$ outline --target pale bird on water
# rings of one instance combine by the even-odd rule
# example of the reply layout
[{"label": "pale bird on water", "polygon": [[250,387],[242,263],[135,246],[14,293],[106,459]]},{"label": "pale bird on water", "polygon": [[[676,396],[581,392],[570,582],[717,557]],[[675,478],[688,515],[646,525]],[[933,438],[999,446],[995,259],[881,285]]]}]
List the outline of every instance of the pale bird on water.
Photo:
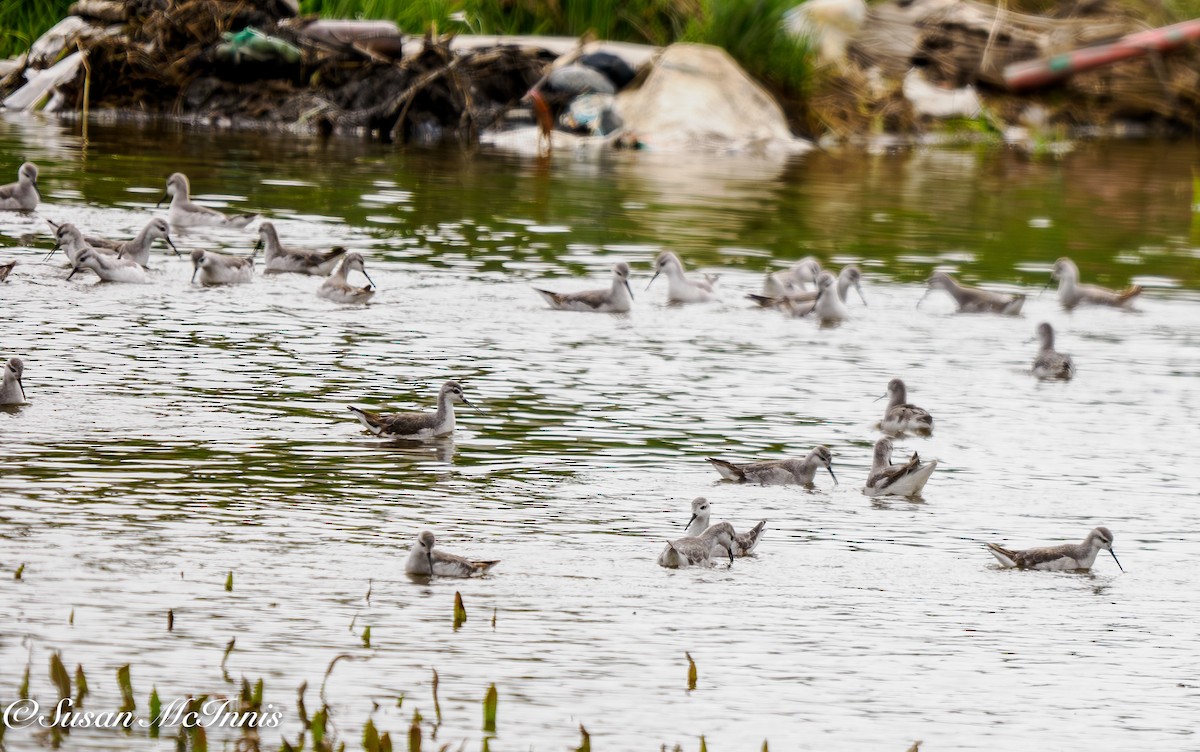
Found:
[{"label": "pale bird on water", "polygon": [[25,162],[19,168],[17,182],[0,186],[0,210],[29,212],[36,208],[41,199],[37,184],[38,176],[38,168],[31,162]]},{"label": "pale bird on water", "polygon": [[341,257],[347,253],[346,249],[339,246],[327,251],[315,251],[295,249],[284,246],[281,242],[276,229],[271,222],[265,221],[259,225],[259,240],[254,250],[264,249],[265,273],[288,272],[322,276],[328,275]]},{"label": "pale bird on water", "polygon": [[863,491],[866,495],[875,496],[891,495],[909,497],[918,496],[937,465],[937,460],[922,464],[916,451],[906,464],[891,464],[893,444],[890,439],[885,438],[878,441],[875,446],[872,467],[865,487]]},{"label": "pale bird on water", "polygon": [[662,551],[657,560],[659,565],[668,568],[684,568],[696,566],[712,566],[714,550],[726,553],[731,565],[734,558],[733,546],[736,534],[732,525],[724,521],[711,526],[698,536],[691,536],[668,542],[667,547]]},{"label": "pale bird on water", "polygon": [[190,182],[185,174],[177,172],[168,177],[164,194],[156,206],[160,206],[167,198],[171,199],[168,212],[168,220],[172,228],[201,227],[225,227],[241,229],[256,219],[259,214],[252,213],[229,215],[212,208],[201,205],[190,199]]},{"label": "pale bird on water", "polygon": [[885,433],[895,435],[910,433],[925,435],[931,434],[933,427],[933,418],[927,410],[907,403],[907,393],[905,383],[896,377],[889,382],[886,394],[876,399],[888,398],[888,405],[878,427]]},{"label": "pale bird on water", "polygon": [[8,360],[3,367],[2,378],[0,382],[0,405],[19,405],[27,402],[23,388],[23,361],[16,356]]},{"label": "pale bird on water", "polygon": [[615,263],[612,270],[612,283],[609,288],[572,293],[557,293],[535,288],[533,289],[541,295],[552,308],[559,310],[591,312],[624,313],[630,310],[634,298],[629,284],[630,266],[624,261]]},{"label": "pale bird on water", "polygon": [[1089,284],[1080,284],[1079,270],[1075,263],[1066,257],[1056,260],[1050,279],[1059,281],[1058,296],[1063,308],[1071,309],[1079,305],[1096,305],[1125,308],[1131,308],[1133,299],[1142,293],[1143,287],[1134,284],[1120,292]]},{"label": "pale bird on water", "polygon": [[458,401],[468,405],[477,411],[482,412],[465,397],[461,385],[453,381],[447,381],[440,389],[436,412],[413,412],[390,414],[382,414],[351,406],[347,408],[356,415],[366,429],[377,436],[394,439],[425,440],[447,435],[453,433],[455,426],[455,416],[453,404]]},{"label": "pale bird on water", "polygon": [[[685,530],[685,537],[699,537],[711,527],[711,505],[706,498],[698,497],[691,502],[692,515]],[[751,554],[761,540],[766,521],[762,520],[749,531],[745,533],[734,533],[732,549],[735,556],[747,556]]]},{"label": "pale bird on water", "polygon": [[705,458],[725,480],[763,485],[777,485],[794,484],[812,486],[817,470],[822,467],[827,469],[836,486],[837,480],[832,468],[832,456],[830,450],[826,447],[818,445],[804,458],[793,458],[778,460],[766,460],[741,464],[737,464],[713,457]]},{"label": "pale bird on water", "polygon": [[1026,297],[1022,294],[1003,294],[961,284],[945,272],[938,271],[931,275],[927,281],[927,290],[917,304],[918,308],[933,290],[938,289],[946,291],[954,300],[960,313],[996,313],[1006,315],[1019,315]]},{"label": "pale bird on water", "polygon": [[[365,270],[365,261],[361,254],[354,252],[344,256],[341,262],[331,275],[322,283],[317,292],[318,296],[340,303],[366,303],[374,296],[376,291],[373,282]],[[349,273],[355,270],[359,271],[367,279],[368,286],[360,287],[349,284],[347,280]]]},{"label": "pale bird on water", "polygon": [[423,531],[418,536],[405,565],[405,570],[408,575],[455,577],[463,578],[486,574],[492,568],[499,563],[499,560],[473,560],[445,552],[435,547],[435,535],[430,531]]},{"label": "pale bird on water", "polygon": [[672,304],[680,304],[706,302],[716,299],[714,284],[716,277],[706,276],[704,280],[694,280],[687,275],[680,259],[674,252],[662,251],[656,258],[654,265],[655,272],[646,288],[648,290],[650,286],[660,274],[666,275],[668,282],[668,302]]},{"label": "pale bird on water", "polygon": [[1033,363],[1033,373],[1038,379],[1047,380],[1068,380],[1073,377],[1075,369],[1072,359],[1067,355],[1057,352],[1054,348],[1055,334],[1052,326],[1048,323],[1042,322],[1037,328],[1037,335],[1040,341],[1040,346],[1038,354]]},{"label": "pale bird on water", "polygon": [[1107,527],[1100,526],[1093,529],[1080,544],[1070,544],[1021,550],[1012,550],[993,543],[986,543],[988,549],[1004,568],[1015,568],[1056,571],[1081,570],[1090,570],[1100,550],[1108,550],[1123,573],[1123,569],[1112,548],[1113,535]]}]

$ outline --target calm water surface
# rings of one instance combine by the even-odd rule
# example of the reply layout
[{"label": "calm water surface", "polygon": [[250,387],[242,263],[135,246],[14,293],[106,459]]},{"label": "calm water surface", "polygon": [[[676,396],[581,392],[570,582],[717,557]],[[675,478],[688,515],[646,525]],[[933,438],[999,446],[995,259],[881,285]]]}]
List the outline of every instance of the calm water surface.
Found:
[{"label": "calm water surface", "polygon": [[[298,137],[93,127],[89,146],[54,121],[0,120],[0,177],[10,181],[24,158],[40,164],[44,202],[35,216],[0,215],[1,257],[21,262],[0,292],[0,357],[22,356],[30,405],[0,412],[0,701],[14,700],[28,663],[33,696],[52,703],[49,654],[87,670],[93,710],[119,706],[115,668],[130,663],[137,700],[232,692],[219,666],[230,638],[229,678],[261,678],[294,743],[296,687],[307,680],[310,713],[330,660],[343,654],[324,686],[338,735],[353,749],[368,716],[400,741],[416,708],[434,731],[431,668],[440,674],[440,744],[481,748],[481,697],[492,682],[500,693],[497,750],[562,750],[577,744],[582,722],[599,750],[697,749],[702,734],[711,750],[899,750],[922,738],[926,749],[989,750],[1047,745],[1118,749],[1198,749],[1200,527],[1196,525],[1200,428],[1200,215],[1193,212],[1193,146],[1086,143],[1057,161],[993,150],[817,155],[786,164],[641,155],[539,162],[496,155],[411,151]],[[184,170],[206,204],[267,213],[287,243],[361,250],[380,292],[369,307],[343,307],[316,298],[317,279],[288,274],[222,290],[191,287],[191,264],[155,249],[153,285],[95,284],[41,258],[51,245],[45,220],[72,221],[90,231],[130,236],[148,220],[168,172]],[[868,307],[852,301],[853,319],[833,330],[752,308],[744,298],[768,271],[811,253],[833,266],[861,264]],[[897,450],[941,461],[921,503],[862,496],[886,381],[896,375],[938,420],[934,438],[899,440]],[[671,572],[654,565],[665,539],[680,536],[698,494],[738,527],[769,520],[759,556],[709,570]],[[364,435],[345,405],[427,408],[443,380],[456,377],[487,414],[463,413],[453,441],[398,447]],[[1079,539],[1098,523],[1112,528],[1125,575],[1105,556],[1091,574],[1001,572],[981,545],[990,539],[1019,547]],[[841,486],[821,475],[814,490],[721,484],[703,457],[778,457],[806,453],[816,443],[830,446]],[[1059,255],[1073,256],[1090,282],[1147,285],[1139,313],[1058,310],[1052,291],[1036,297]],[[914,308],[932,268],[1031,296],[1023,318],[958,316],[940,293]],[[568,291],[604,285],[615,258],[634,264],[635,310],[627,317],[549,312],[529,285]],[[401,568],[413,536],[428,527],[448,550],[504,561],[486,580],[411,582]],[[644,293],[652,257],[665,247],[720,278],[721,303],[669,309],[662,279]],[[1034,328],[1050,320],[1079,369],[1072,384],[1038,385],[1028,373]],[[174,742],[93,729],[72,734],[66,749],[172,750]],[[179,247],[250,252],[254,232],[176,233]],[[456,633],[451,624],[454,591],[461,590],[470,618]],[[14,751],[38,747],[28,730],[6,736]],[[699,684],[687,692],[685,650],[697,660]],[[279,731],[265,731],[264,748],[279,748]]]}]

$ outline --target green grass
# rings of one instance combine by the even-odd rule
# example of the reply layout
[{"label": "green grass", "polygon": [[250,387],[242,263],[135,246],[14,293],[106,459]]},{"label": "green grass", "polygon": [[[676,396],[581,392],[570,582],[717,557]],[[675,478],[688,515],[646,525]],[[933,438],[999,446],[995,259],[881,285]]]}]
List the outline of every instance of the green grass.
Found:
[{"label": "green grass", "polygon": [[72,0],[0,0],[0,58],[8,58],[19,54],[27,50],[31,43],[65,16]]},{"label": "green grass", "polygon": [[753,76],[787,98],[798,98],[808,92],[812,85],[816,65],[813,48],[807,40],[785,33],[783,29],[783,14],[798,3],[791,0],[708,0],[703,16],[693,21],[687,32],[687,40],[723,47]]}]

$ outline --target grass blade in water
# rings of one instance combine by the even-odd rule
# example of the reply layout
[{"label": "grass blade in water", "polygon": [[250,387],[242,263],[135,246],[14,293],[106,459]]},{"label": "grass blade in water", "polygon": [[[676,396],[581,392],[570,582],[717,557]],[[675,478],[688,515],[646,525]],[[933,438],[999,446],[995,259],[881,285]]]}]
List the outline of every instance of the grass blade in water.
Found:
[{"label": "grass blade in water", "polygon": [[487,732],[495,732],[498,700],[498,694],[494,684],[492,684],[485,695],[484,702],[484,717],[483,730]]},{"label": "grass blade in water", "polygon": [[688,662],[687,687],[689,691],[693,690],[696,688],[698,676],[696,665],[689,653],[685,652]]},{"label": "grass blade in water", "polygon": [[467,619],[467,615],[460,592],[456,591],[454,605],[454,629],[458,630]]},{"label": "grass blade in water", "polygon": [[70,698],[71,694],[71,682],[70,677],[62,662],[60,654],[56,653],[52,653],[50,659],[50,678],[57,691],[59,701]]},{"label": "grass blade in water", "polygon": [[83,707],[84,699],[87,695],[89,691],[85,675],[81,664],[78,663],[75,674],[75,681],[76,693],[73,704],[75,709],[79,709]]},{"label": "grass blade in water", "polygon": [[123,713],[127,712],[132,713],[136,708],[131,680],[130,667],[128,663],[117,670],[117,677],[118,683],[122,697],[122,704],[118,711]]}]

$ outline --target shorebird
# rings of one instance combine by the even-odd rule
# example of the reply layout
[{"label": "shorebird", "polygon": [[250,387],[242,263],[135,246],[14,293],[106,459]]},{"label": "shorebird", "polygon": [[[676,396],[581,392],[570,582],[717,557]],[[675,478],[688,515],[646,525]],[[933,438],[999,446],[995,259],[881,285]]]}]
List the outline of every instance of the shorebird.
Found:
[{"label": "shorebird", "polygon": [[573,293],[555,293],[537,288],[533,289],[542,296],[552,308],[559,310],[593,312],[624,313],[630,311],[633,295],[629,284],[630,268],[625,261],[615,263],[612,269],[613,280],[610,288]]},{"label": "shorebird", "polygon": [[15,266],[18,263],[14,260],[8,262],[0,263],[0,282],[5,282]]},{"label": "shorebird", "polygon": [[5,363],[0,384],[0,405],[15,405],[24,404],[26,400],[22,382],[23,370],[23,362],[20,358],[12,357]]},{"label": "shorebird", "polygon": [[1090,570],[1100,549],[1107,549],[1123,573],[1123,569],[1112,548],[1113,535],[1107,527],[1100,526],[1092,529],[1081,544],[1064,544],[1056,546],[1018,550],[1011,550],[994,543],[986,543],[987,548],[1004,568],[1017,568],[1055,571],[1076,570]]},{"label": "shorebird", "polygon": [[447,553],[435,548],[435,535],[429,531],[423,531],[418,536],[405,565],[405,572],[410,575],[457,577],[468,577],[485,574],[493,567],[498,564],[499,560],[478,561]]},{"label": "shorebird", "polygon": [[[799,312],[807,313],[820,295],[819,291],[802,291],[786,295],[773,297],[764,295],[748,294],[747,297],[755,301],[762,307],[783,309],[794,313]],[[856,266],[851,264],[842,268],[838,275],[836,288],[837,294],[842,303],[848,303],[848,292],[851,287],[855,288],[864,305],[867,305],[861,286],[861,270]],[[805,303],[811,304],[805,307]]]},{"label": "shorebird", "polygon": [[[706,498],[698,497],[691,502],[692,516],[685,531],[685,537],[700,537],[711,525],[710,521],[711,517],[710,504]],[[735,556],[749,556],[760,541],[767,521],[763,520],[748,532],[734,535],[732,549]]]},{"label": "shorebird", "polygon": [[346,249],[339,246],[327,251],[308,251],[291,249],[283,246],[279,239],[277,231],[271,222],[263,221],[259,228],[259,240],[254,250],[264,249],[265,272],[290,272],[321,276],[328,275],[343,255],[347,253]]},{"label": "shorebird", "polygon": [[481,412],[476,406],[467,400],[460,385],[453,381],[446,381],[439,393],[436,412],[414,412],[390,414],[380,414],[351,406],[347,407],[371,433],[384,438],[420,440],[451,434],[455,427],[455,417],[453,403],[462,402]]},{"label": "shorebird", "polygon": [[[51,221],[50,223],[54,230],[55,245],[44,259],[48,260],[60,247],[64,252],[70,264],[75,264],[77,258],[82,251],[86,249],[92,250],[98,253],[105,253],[92,247],[75,225],[68,223],[56,224]],[[114,255],[110,252],[104,255]]]},{"label": "shorebird", "polygon": [[216,227],[244,228],[259,215],[255,213],[230,215],[196,203],[190,199],[190,186],[188,178],[183,173],[175,172],[167,178],[165,193],[156,206],[160,206],[169,196],[171,200],[168,213],[168,219],[172,228],[179,228],[205,226]]},{"label": "shorebird", "polygon": [[148,266],[151,247],[155,239],[163,239],[178,258],[183,256],[175,246],[169,235],[170,227],[166,219],[154,218],[131,240],[123,241],[116,241],[93,236],[84,236],[83,240],[94,249],[112,253],[121,258],[131,259],[144,267]]},{"label": "shorebird", "polygon": [[918,495],[937,466],[937,459],[922,465],[916,451],[906,464],[891,465],[892,441],[885,438],[878,441],[875,446],[872,468],[863,492],[869,496],[892,495],[910,497]]},{"label": "shorebird", "polygon": [[[365,271],[365,261],[361,254],[355,252],[344,255],[341,262],[331,275],[322,283],[317,292],[318,296],[340,303],[366,303],[373,297],[376,291],[372,281]],[[349,273],[356,269],[361,272],[369,284],[365,287],[358,287],[348,284],[347,279]]]},{"label": "shorebird", "polygon": [[790,296],[807,291],[809,283],[814,283],[822,270],[819,261],[813,257],[808,256],[795,263],[786,270],[769,273],[763,283],[762,298],[778,298]]},{"label": "shorebird", "polygon": [[1069,356],[1057,352],[1054,348],[1055,334],[1051,324],[1043,322],[1037,326],[1037,334],[1040,341],[1040,349],[1033,365],[1033,374],[1038,378],[1044,380],[1056,379],[1063,380],[1071,380],[1075,370],[1073,362]]},{"label": "shorebird", "polygon": [[684,568],[692,566],[711,566],[714,549],[727,552],[731,566],[734,558],[733,546],[736,534],[732,526],[726,521],[711,526],[698,536],[691,536],[668,542],[667,548],[662,551],[657,560],[658,565],[668,568]]},{"label": "shorebird", "polygon": [[195,283],[198,274],[201,285],[208,286],[246,283],[252,280],[255,259],[253,255],[249,257],[237,257],[212,251],[197,249],[190,252],[194,270],[190,283]]},{"label": "shorebird", "polygon": [[1024,294],[1009,295],[962,285],[945,272],[938,271],[931,275],[927,281],[928,288],[917,304],[918,309],[927,296],[935,289],[945,290],[956,301],[959,313],[979,313],[984,312],[1018,316],[1026,299]]},{"label": "shorebird", "polygon": [[1071,309],[1081,304],[1100,305],[1115,307],[1130,308],[1133,299],[1141,293],[1143,289],[1140,285],[1133,285],[1120,292],[1089,284],[1079,284],[1079,269],[1070,259],[1063,257],[1056,261],[1051,274],[1051,280],[1059,280],[1058,295],[1060,302],[1064,308]]},{"label": "shorebird", "polygon": [[832,469],[832,455],[828,448],[818,445],[805,458],[759,461],[746,464],[737,464],[712,457],[706,458],[723,478],[731,481],[757,483],[761,485],[797,484],[811,486],[818,468],[825,467],[837,485],[837,480]]},{"label": "shorebird", "polygon": [[823,324],[835,324],[849,317],[849,310],[836,291],[836,279],[830,272],[822,272],[817,279],[818,292],[814,300],[794,303],[789,299],[785,299],[784,308],[794,316],[801,317],[813,314]]},{"label": "shorebird", "polygon": [[655,272],[647,286],[647,290],[659,274],[666,274],[668,281],[668,303],[676,304],[706,302],[715,299],[714,284],[716,278],[706,275],[704,282],[691,279],[686,275],[681,260],[674,252],[664,251],[658,254],[654,264]]},{"label": "shorebird", "polygon": [[109,282],[134,283],[143,283],[147,282],[145,271],[142,266],[131,260],[105,254],[89,247],[83,249],[76,255],[71,274],[67,276],[68,281],[77,273],[83,269],[92,269],[102,281]]},{"label": "shorebird", "polygon": [[886,394],[876,399],[889,398],[889,402],[879,426],[883,432],[891,434],[913,433],[927,435],[931,433],[933,428],[933,419],[930,413],[924,409],[907,403],[906,386],[902,380],[895,378],[889,382]]},{"label": "shorebird", "polygon": [[31,162],[24,162],[19,169],[17,182],[0,186],[0,210],[19,211],[33,211],[37,206],[41,197],[37,186],[38,168]]}]

